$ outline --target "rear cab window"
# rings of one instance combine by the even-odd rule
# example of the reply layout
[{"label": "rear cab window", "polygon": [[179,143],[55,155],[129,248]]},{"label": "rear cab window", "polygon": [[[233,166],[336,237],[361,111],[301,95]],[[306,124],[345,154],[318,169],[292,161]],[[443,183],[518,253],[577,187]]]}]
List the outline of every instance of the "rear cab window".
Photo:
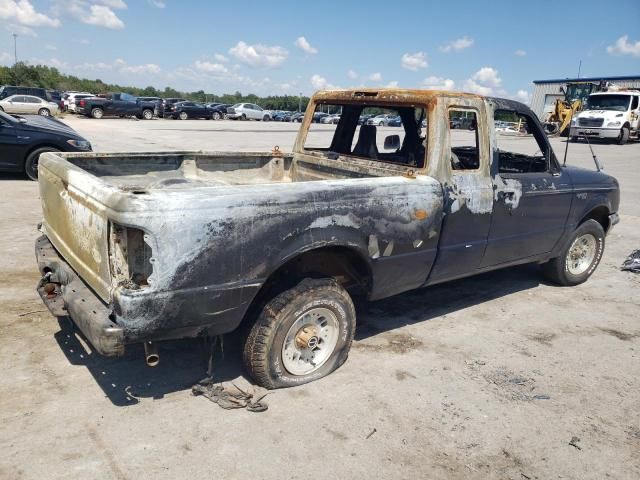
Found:
[{"label": "rear cab window", "polygon": [[[396,106],[385,104],[376,105],[325,103],[317,103],[313,119],[306,136],[304,146],[306,152],[332,159],[347,156],[352,158],[419,168],[423,168],[425,164],[427,137],[425,125],[426,115],[426,108],[422,106],[414,106],[402,105]],[[373,120],[376,116],[384,114],[393,117],[399,117],[401,121],[392,123],[399,126],[388,126],[388,121]]]}]

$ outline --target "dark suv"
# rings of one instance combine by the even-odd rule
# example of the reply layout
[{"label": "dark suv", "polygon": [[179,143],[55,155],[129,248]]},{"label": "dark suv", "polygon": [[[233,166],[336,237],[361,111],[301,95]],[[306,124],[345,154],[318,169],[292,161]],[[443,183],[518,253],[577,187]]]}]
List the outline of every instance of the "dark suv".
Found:
[{"label": "dark suv", "polygon": [[0,100],[8,97],[14,95],[29,95],[38,97],[48,101],[52,101],[51,95],[43,88],[32,87],[10,86],[0,86]]}]

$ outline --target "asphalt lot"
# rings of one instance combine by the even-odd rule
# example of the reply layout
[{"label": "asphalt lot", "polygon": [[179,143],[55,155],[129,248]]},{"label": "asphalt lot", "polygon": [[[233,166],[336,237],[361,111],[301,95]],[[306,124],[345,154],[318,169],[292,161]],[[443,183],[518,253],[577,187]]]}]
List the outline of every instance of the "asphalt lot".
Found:
[{"label": "asphalt lot", "polygon": [[[621,221],[608,238],[602,263],[590,281],[578,287],[562,288],[542,283],[536,266],[518,267],[408,293],[378,302],[358,305],[358,328],[352,353],[344,366],[325,379],[296,388],[276,391],[268,396],[269,411],[259,414],[242,410],[228,411],[190,393],[190,386],[205,375],[202,345],[194,340],[162,344],[160,366],[151,370],[143,364],[142,348],[131,348],[123,359],[106,359],[87,352],[64,320],[59,322],[45,310],[33,288],[39,278],[32,253],[40,211],[37,184],[16,176],[0,176],[2,192],[0,206],[0,360],[5,372],[0,378],[0,479],[129,478],[325,478],[640,479],[640,276],[618,270],[625,257],[640,246],[640,143],[623,146],[598,144],[592,146],[608,172],[618,178],[622,188]],[[96,151],[229,150],[260,151],[278,145],[284,151],[291,149],[299,124],[280,123],[105,119],[100,121],[70,117],[63,120],[90,140]],[[216,379],[244,384],[237,344],[229,337],[215,367]],[[594,168],[587,144],[570,144],[568,163]],[[562,139],[552,139],[557,156],[562,157],[565,144]]]}]

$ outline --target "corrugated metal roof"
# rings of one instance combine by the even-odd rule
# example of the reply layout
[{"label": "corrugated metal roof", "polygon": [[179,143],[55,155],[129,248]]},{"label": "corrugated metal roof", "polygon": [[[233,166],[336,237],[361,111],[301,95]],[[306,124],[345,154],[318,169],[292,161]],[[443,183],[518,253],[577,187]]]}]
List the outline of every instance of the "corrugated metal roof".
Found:
[{"label": "corrugated metal roof", "polygon": [[534,80],[533,83],[536,84],[557,83],[578,82],[597,82],[603,80],[607,81],[626,80],[640,80],[640,75],[628,75],[626,76],[600,77],[593,77],[571,78],[558,79],[542,80]]}]

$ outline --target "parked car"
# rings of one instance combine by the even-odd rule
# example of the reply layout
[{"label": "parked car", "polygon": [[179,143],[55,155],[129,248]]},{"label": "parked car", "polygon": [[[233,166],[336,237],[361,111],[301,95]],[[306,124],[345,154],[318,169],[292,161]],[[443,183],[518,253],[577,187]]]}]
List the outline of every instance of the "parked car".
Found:
[{"label": "parked car", "polygon": [[48,101],[52,100],[46,89],[42,88],[34,87],[10,86],[0,86],[0,100],[13,95],[25,95],[34,96]]},{"label": "parked car", "polygon": [[72,113],[76,113],[77,107],[77,102],[82,99],[87,98],[91,98],[96,95],[86,92],[72,92],[74,93],[65,94],[67,98],[65,100],[63,96],[63,102],[65,106],[66,111],[68,111]]},{"label": "parked car", "polygon": [[165,98],[163,99],[162,100],[162,107],[160,111],[162,112],[162,116],[164,117],[165,116],[165,112],[170,112],[169,107],[174,103],[186,101],[186,99],[180,98]]},{"label": "parked car", "polygon": [[320,112],[315,112],[312,117],[312,123],[322,123],[322,119],[330,115],[328,113]]},{"label": "parked car", "polygon": [[146,102],[140,100],[136,97],[126,93],[108,93],[103,96],[80,99],[77,105],[76,109],[78,113],[96,119],[100,119],[106,116],[118,116],[122,117],[129,116],[134,116],[141,119],[150,120],[157,114],[157,106],[155,102]]},{"label": "parked car", "polygon": [[387,125],[391,127],[401,127],[402,125],[402,120],[400,116],[396,116],[389,119]]},{"label": "parked car", "polygon": [[59,108],[57,104],[38,97],[27,95],[14,95],[0,100],[0,110],[10,114],[22,114],[47,116],[56,115],[58,112]]},{"label": "parked car", "polygon": [[367,125],[382,126],[387,126],[389,122],[393,117],[392,115],[386,114],[380,114],[375,116],[368,119],[366,123]]},{"label": "parked car", "polygon": [[160,117],[162,117],[163,116],[164,108],[163,100],[159,97],[137,97],[139,101],[150,102],[151,102],[155,103],[157,112],[156,115]]},{"label": "parked car", "polygon": [[[352,295],[374,300],[468,276],[525,263],[541,264],[544,277],[564,287],[582,284],[594,273],[603,255],[606,235],[618,221],[619,183],[606,173],[560,164],[537,117],[526,105],[510,100],[450,92],[382,90],[364,98],[355,91],[323,91],[313,97],[308,115],[324,103],[342,107],[344,125],[322,143],[308,137],[308,123],[299,131],[292,154],[172,152],[170,163],[156,153],[108,154],[67,158],[65,154],[49,154],[41,159],[40,196],[43,208],[42,235],[36,242],[36,259],[42,278],[36,291],[55,316],[70,316],[97,353],[113,356],[123,355],[128,344],[143,343],[151,353],[159,341],[187,337],[220,335],[238,329],[242,330],[244,367],[258,384],[268,388],[291,387],[320,379],[340,367],[347,359],[355,332],[356,316]],[[527,118],[538,153],[528,153],[499,144],[491,133],[495,108]],[[404,141],[396,134],[377,138],[378,129],[367,124],[357,128],[358,113],[365,105],[396,110],[403,117]],[[468,144],[456,145],[445,113],[456,106],[476,113],[481,126]],[[416,126],[425,110],[438,138],[428,140]],[[377,384],[384,379],[360,379]],[[424,148],[433,141],[439,148]]]},{"label": "parked car", "polygon": [[374,117],[374,115],[370,114],[369,114],[360,115],[360,116],[358,120],[358,125],[362,125],[367,124],[367,122],[369,119]]},{"label": "parked car", "polygon": [[336,124],[338,123],[340,119],[340,115],[338,114],[332,114],[321,118],[320,123],[325,124]]},{"label": "parked car", "polygon": [[267,112],[257,105],[249,103],[238,103],[226,109],[228,118],[233,119],[247,120],[268,121],[272,119],[268,112]]},{"label": "parked car", "polygon": [[45,118],[41,116],[12,116],[6,113],[0,112],[0,171],[7,172],[24,172],[31,180],[36,180],[38,173],[38,164],[40,153],[60,151],[67,152],[81,152],[91,151],[91,144],[70,127],[52,117]]},{"label": "parked car", "polygon": [[168,117],[175,119],[187,120],[188,119],[212,119],[213,111],[205,104],[188,101],[174,103],[168,106],[168,109],[165,113],[165,118]]},{"label": "parked car", "polygon": [[304,118],[304,112],[294,112],[296,113],[292,113],[288,120],[290,122],[294,122],[301,123]]},{"label": "parked car", "polygon": [[207,105],[211,112],[211,119],[215,120],[227,119],[227,110],[231,105],[227,104],[217,103],[211,103]]}]

